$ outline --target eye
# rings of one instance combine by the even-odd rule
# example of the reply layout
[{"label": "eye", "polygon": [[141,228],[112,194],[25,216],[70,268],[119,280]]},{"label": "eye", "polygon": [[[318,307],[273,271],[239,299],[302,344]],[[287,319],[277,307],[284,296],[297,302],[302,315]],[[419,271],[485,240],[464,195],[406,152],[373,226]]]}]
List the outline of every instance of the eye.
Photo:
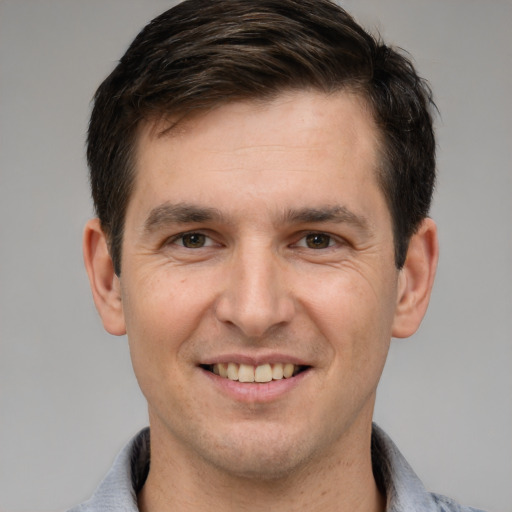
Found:
[{"label": "eye", "polygon": [[297,246],[302,247],[306,247],[312,249],[324,249],[335,245],[335,243],[330,235],[320,232],[315,233],[310,233],[305,236],[298,242]]},{"label": "eye", "polygon": [[212,245],[211,239],[205,235],[201,233],[195,232],[188,232],[190,233],[185,233],[178,236],[173,240],[174,244],[182,246],[186,248],[195,249],[204,247]]}]

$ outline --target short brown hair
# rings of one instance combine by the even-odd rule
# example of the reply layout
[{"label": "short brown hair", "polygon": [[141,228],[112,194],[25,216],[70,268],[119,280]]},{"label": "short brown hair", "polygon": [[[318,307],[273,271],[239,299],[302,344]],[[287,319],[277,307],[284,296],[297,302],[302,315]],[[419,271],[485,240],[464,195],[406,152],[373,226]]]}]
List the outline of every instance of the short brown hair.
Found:
[{"label": "short brown hair", "polygon": [[109,247],[116,274],[121,273],[121,249],[126,210],[134,182],[134,152],[137,129],[142,120],[163,115],[181,115],[242,99],[269,98],[286,90],[313,89],[329,93],[341,90],[353,90],[365,100],[372,112],[381,136],[383,156],[378,177],[393,219],[396,267],[400,268],[404,263],[410,238],[429,211],[435,177],[435,143],[432,125],[432,96],[428,85],[417,74],[410,60],[400,51],[389,47],[365,31],[341,8],[329,0],[187,0],[157,17],[140,32],[112,72],[96,91],[89,129],[87,153],[92,191],[96,212],[109,241]]}]

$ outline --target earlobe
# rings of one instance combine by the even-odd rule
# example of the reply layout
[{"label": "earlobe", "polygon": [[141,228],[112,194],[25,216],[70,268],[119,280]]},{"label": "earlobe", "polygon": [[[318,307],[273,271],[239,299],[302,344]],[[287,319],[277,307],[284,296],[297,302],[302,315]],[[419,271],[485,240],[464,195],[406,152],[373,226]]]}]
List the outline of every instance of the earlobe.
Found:
[{"label": "earlobe", "polygon": [[108,249],[107,238],[100,225],[99,218],[89,220],[85,227],[83,238],[83,256],[90,283],[94,301],[103,323],[105,330],[114,335],[122,335],[126,333],[120,289],[119,279],[115,274],[112,261]]},{"label": "earlobe", "polygon": [[392,331],[393,337],[404,338],[410,336],[417,330],[427,310],[436,271],[439,253],[436,225],[432,219],[426,218],[422,222],[419,228],[410,241],[406,261],[399,274],[397,303]]}]

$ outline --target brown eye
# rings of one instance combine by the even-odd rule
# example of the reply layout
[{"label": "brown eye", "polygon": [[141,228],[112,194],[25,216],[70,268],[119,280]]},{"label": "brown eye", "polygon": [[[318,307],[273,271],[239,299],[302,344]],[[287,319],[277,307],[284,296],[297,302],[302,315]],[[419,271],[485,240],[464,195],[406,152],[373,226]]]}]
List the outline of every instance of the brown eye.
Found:
[{"label": "brown eye", "polygon": [[206,235],[199,233],[188,233],[181,236],[181,241],[183,246],[187,248],[203,248],[206,244]]},{"label": "brown eye", "polygon": [[323,233],[311,233],[305,237],[305,242],[307,247],[313,249],[323,249],[329,247],[331,244],[331,237]]}]

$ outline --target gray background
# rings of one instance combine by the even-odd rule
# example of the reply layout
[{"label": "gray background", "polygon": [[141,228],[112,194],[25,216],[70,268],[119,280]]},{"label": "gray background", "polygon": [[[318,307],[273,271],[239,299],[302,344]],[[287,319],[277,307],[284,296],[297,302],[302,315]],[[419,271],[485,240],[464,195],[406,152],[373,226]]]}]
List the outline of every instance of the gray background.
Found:
[{"label": "gray background", "polygon": [[[132,374],[125,340],[104,334],[93,305],[81,259],[81,230],[91,212],[84,155],[84,138],[92,93],[141,27],[173,2],[157,0],[0,0],[0,509],[4,512],[61,510],[89,496],[125,441],[147,422],[145,405]],[[511,2],[494,0],[348,0],[343,4],[367,27],[411,52],[420,71],[432,84],[442,116],[438,122],[440,179],[432,216],[438,221],[442,251],[437,283],[428,315],[419,333],[410,340],[394,341],[379,393],[376,419],[391,435],[429,488],[492,512],[512,511],[512,236],[511,103],[512,79]]]}]

